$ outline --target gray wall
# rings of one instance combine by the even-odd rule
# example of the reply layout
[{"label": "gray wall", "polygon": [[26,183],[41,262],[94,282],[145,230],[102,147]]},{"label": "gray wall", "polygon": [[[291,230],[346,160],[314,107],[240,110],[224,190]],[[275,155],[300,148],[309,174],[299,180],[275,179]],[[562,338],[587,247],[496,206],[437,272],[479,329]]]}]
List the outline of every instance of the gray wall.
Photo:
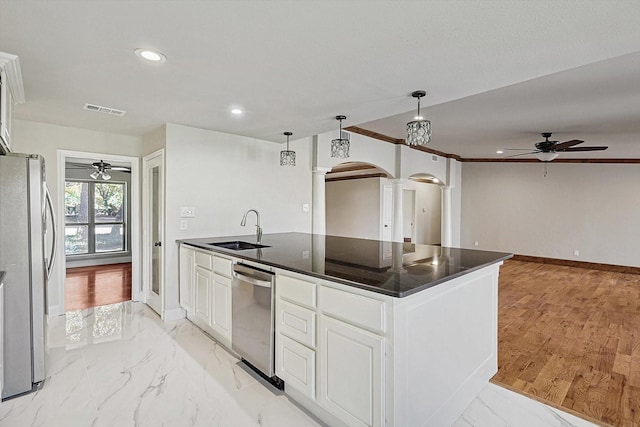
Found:
[{"label": "gray wall", "polygon": [[[463,163],[462,178],[462,247],[473,248],[476,240],[480,249],[506,251],[524,255],[640,267],[640,164],[578,164],[548,163],[548,176],[544,178],[544,164],[540,163]],[[573,255],[576,249],[580,255]]]}]

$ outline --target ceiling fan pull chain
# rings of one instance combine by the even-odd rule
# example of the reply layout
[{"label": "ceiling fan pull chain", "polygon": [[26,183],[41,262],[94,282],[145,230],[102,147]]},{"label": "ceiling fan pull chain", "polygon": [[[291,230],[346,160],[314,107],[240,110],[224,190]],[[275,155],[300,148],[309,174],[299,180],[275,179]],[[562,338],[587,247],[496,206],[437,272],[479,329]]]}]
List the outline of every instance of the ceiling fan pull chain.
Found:
[{"label": "ceiling fan pull chain", "polygon": [[546,179],[548,172],[548,162],[545,161],[544,164],[544,176]]}]

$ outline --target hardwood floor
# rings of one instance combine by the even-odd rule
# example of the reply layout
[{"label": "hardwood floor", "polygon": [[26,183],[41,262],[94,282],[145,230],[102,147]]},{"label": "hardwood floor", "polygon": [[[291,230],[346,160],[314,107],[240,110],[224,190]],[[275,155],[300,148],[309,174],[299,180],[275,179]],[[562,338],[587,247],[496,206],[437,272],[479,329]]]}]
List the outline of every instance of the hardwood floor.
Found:
[{"label": "hardwood floor", "polygon": [[84,309],[92,307],[131,300],[131,263],[115,264],[66,269],[65,292],[65,311]]},{"label": "hardwood floor", "polygon": [[604,425],[623,426],[640,426],[640,275],[510,260],[501,267],[499,286],[499,368],[493,382]]}]

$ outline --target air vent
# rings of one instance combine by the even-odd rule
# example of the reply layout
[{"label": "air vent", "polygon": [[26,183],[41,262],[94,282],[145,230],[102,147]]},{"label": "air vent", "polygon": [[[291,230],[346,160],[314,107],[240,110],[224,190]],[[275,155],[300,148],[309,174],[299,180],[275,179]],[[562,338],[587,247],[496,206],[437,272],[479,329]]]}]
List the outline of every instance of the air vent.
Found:
[{"label": "air vent", "polygon": [[432,155],[432,160],[433,162],[437,162],[438,160],[438,156],[434,155]]},{"label": "air vent", "polygon": [[117,116],[122,116],[127,112],[125,111],[111,108],[102,106],[99,106],[94,104],[90,104],[86,103],[84,106],[84,109],[90,111],[95,111]]}]

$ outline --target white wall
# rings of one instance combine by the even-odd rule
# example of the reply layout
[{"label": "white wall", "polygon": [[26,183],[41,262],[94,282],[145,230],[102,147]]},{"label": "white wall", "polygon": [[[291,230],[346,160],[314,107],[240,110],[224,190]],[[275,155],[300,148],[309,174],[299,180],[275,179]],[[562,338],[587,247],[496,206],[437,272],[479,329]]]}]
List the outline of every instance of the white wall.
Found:
[{"label": "white wall", "polygon": [[[67,150],[131,156],[140,156],[141,146],[141,139],[136,137],[92,131],[83,129],[72,128],[30,121],[14,120],[12,133],[15,152],[19,152],[42,155],[45,159],[46,165],[46,179],[54,201],[63,196],[58,187],[58,179],[57,150]],[[61,264],[59,260],[54,266],[48,289],[48,313],[60,313],[64,311],[64,301],[60,300],[62,284],[60,278],[64,276],[60,269]],[[59,244],[58,258],[64,256],[63,250],[64,246]]]},{"label": "white wall", "polygon": [[[245,211],[254,207],[261,213],[261,224],[265,234],[281,232],[311,232],[311,212],[303,212],[302,204],[311,204],[311,138],[292,141],[289,147],[296,152],[296,167],[283,167],[279,165],[279,154],[285,145],[245,137],[172,124],[166,124],[165,215],[165,310],[171,310],[179,307],[178,292],[178,248],[175,239],[236,235],[255,235],[255,216],[251,215],[248,219],[246,227],[241,227],[240,222]],[[195,207],[196,217],[187,219],[189,230],[179,231],[180,206]]]},{"label": "white wall", "polygon": [[416,243],[425,244],[441,244],[441,220],[442,192],[440,186],[433,184],[415,182],[416,194]]},{"label": "white wall", "polygon": [[354,133],[350,134],[350,155],[349,159],[331,158],[330,153],[331,140],[339,137],[337,128],[335,131],[317,135],[317,145],[316,162],[315,167],[331,168],[336,165],[346,161],[355,162],[362,162],[374,165],[380,168],[392,177],[396,175],[396,145]]},{"label": "white wall", "polygon": [[371,239],[380,239],[381,221],[381,178],[364,178],[350,180],[330,181],[325,183],[326,209],[326,234],[330,235]]},{"label": "white wall", "polygon": [[[463,182],[462,201],[462,247],[473,248],[475,240],[479,242],[479,249],[506,251],[524,255],[640,267],[640,164],[566,164],[553,162],[548,165],[548,177],[543,177],[543,163],[464,163],[462,173]],[[579,256],[574,256],[574,250],[580,250]]]}]

